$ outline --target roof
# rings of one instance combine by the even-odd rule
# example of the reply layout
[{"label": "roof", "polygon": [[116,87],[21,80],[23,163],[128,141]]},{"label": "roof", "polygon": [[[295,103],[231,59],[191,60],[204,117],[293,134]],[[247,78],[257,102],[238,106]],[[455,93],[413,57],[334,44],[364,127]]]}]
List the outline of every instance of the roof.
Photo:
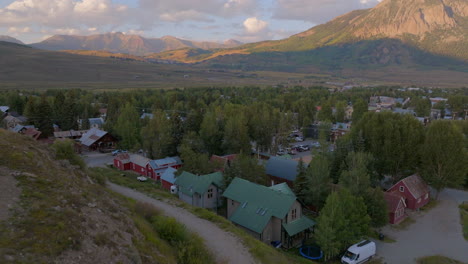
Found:
[{"label": "roof", "polygon": [[104,120],[101,118],[89,118],[88,121],[89,119],[89,124],[90,126],[97,125],[100,127],[102,127],[103,123],[104,125]]},{"label": "roof", "polygon": [[182,163],[181,159],[177,156],[173,157],[168,157],[161,159],[156,160],[152,160],[151,159],[150,164],[153,169],[166,168],[169,166],[172,166],[182,164]]},{"label": "roof", "polygon": [[54,132],[54,137],[59,138],[76,137],[77,137],[81,136],[87,132],[87,130],[82,130],[74,131],[76,130],[71,130],[69,131],[60,131]]},{"label": "roof", "polygon": [[225,168],[229,163],[237,158],[237,154],[231,154],[229,155],[220,156],[216,155],[212,155],[210,159],[211,162],[215,163],[216,166],[220,166],[216,169],[223,172]]},{"label": "roof", "polygon": [[143,113],[140,118],[141,119],[150,118],[148,119],[153,119],[154,115],[150,113]]},{"label": "roof", "polygon": [[404,205],[404,199],[396,192],[385,192],[384,195],[384,199],[386,200],[387,206],[387,211],[390,212],[395,212],[398,208],[398,206],[402,201]]},{"label": "roof", "polygon": [[80,140],[83,145],[88,146],[88,147],[92,145],[108,133],[105,131],[103,131],[97,128],[93,128],[89,130],[84,134],[83,134]]},{"label": "roof", "polygon": [[119,160],[123,163],[129,163],[130,161],[130,155],[127,153],[119,153],[119,155],[118,153],[114,159]]},{"label": "roof", "polygon": [[218,187],[222,186],[223,180],[223,174],[219,172],[211,173],[213,174],[202,175],[198,176],[188,172],[184,171],[182,174],[177,177],[174,183],[179,186],[179,191],[191,197],[194,193],[203,194],[207,191],[210,185],[212,184]]},{"label": "roof", "polygon": [[414,115],[415,117],[416,113],[413,111],[415,110],[407,109],[400,108],[396,108],[392,111],[395,113],[403,114],[407,114]]},{"label": "roof", "polygon": [[312,220],[304,216],[300,217],[300,218],[293,221],[289,223],[283,223],[283,225],[282,225],[288,234],[289,236],[293,236],[309,228],[313,227],[316,223]]},{"label": "roof", "polygon": [[268,161],[266,165],[266,174],[291,181],[295,180],[298,173],[298,161],[297,161],[290,159],[286,159],[278,157],[271,157]]},{"label": "roof", "polygon": [[130,157],[130,162],[131,162],[141,167],[145,167],[150,161],[150,159],[140,155],[136,154],[131,154]]},{"label": "roof", "polygon": [[286,216],[294,202],[296,201],[296,197],[286,183],[270,187],[259,185],[240,178],[235,178],[224,192],[223,196],[227,198],[241,203],[241,204],[229,219],[235,223],[238,224],[258,233],[262,231],[272,216],[282,219]]},{"label": "roof", "polygon": [[413,197],[417,199],[423,196],[429,192],[429,188],[419,175],[415,174],[411,176],[409,176],[399,181],[403,183],[405,183],[404,184],[413,196]]},{"label": "roof", "polygon": [[172,184],[174,184],[176,179],[175,175],[176,169],[170,167],[165,170],[165,171],[161,176],[161,180],[163,180]]},{"label": "roof", "polygon": [[0,106],[0,111],[3,112],[7,112],[9,109],[9,107],[7,106]]}]

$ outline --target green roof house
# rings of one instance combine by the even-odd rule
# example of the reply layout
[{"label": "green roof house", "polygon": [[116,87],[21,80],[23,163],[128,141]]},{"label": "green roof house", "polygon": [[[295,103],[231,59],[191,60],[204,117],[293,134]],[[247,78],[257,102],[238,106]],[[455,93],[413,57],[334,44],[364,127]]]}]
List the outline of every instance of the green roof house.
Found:
[{"label": "green roof house", "polygon": [[218,172],[210,174],[198,176],[185,171],[177,177],[174,183],[177,186],[179,198],[180,199],[194,206],[206,208],[211,209],[218,207],[220,204],[220,195],[221,191],[220,188],[223,182],[223,177],[222,173]]},{"label": "green roof house", "polygon": [[302,205],[297,199],[295,195],[285,182],[283,183],[269,187],[256,184],[239,178],[235,178],[224,192],[223,196],[227,198],[227,216],[230,221],[243,228],[249,233],[265,243],[269,243],[275,241],[281,241],[283,247],[288,248],[299,245],[304,238],[306,240],[316,222],[302,215]]}]

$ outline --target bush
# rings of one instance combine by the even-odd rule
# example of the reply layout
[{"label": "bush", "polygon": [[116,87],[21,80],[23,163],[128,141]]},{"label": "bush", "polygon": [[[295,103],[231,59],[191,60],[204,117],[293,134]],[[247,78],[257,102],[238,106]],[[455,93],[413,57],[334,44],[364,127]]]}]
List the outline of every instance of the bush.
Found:
[{"label": "bush", "polygon": [[68,140],[56,140],[52,146],[52,147],[55,151],[57,161],[58,160],[68,160],[71,164],[76,165],[83,169],[86,167],[84,162],[74,151],[74,142],[71,140],[66,139]]},{"label": "bush", "polygon": [[161,215],[161,212],[156,208],[150,204],[148,203],[137,202],[134,207],[135,212],[139,215],[145,218],[146,220],[151,221],[155,217]]}]

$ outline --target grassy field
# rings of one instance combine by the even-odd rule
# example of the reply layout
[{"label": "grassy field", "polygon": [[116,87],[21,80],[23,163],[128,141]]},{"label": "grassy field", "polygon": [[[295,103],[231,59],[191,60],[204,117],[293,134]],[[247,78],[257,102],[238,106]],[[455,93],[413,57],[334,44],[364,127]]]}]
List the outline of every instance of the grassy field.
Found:
[{"label": "grassy field", "polygon": [[241,229],[240,229],[223,217],[211,211],[202,208],[194,207],[181,201],[175,196],[160,187],[158,184],[151,181],[147,182],[140,182],[136,179],[137,175],[131,172],[122,172],[114,169],[94,168],[90,170],[98,174],[102,175],[112,182],[124,186],[140,191],[156,199],[163,199],[177,206],[182,207],[201,218],[208,220],[216,224],[221,228],[234,234],[240,238],[255,258],[262,263],[305,263],[315,263],[301,257],[297,254],[274,248],[265,244],[254,238]]},{"label": "grassy field", "polygon": [[417,262],[419,264],[466,264],[466,263],[451,259],[447,257],[443,256],[430,256],[426,257],[423,257],[418,259]]}]

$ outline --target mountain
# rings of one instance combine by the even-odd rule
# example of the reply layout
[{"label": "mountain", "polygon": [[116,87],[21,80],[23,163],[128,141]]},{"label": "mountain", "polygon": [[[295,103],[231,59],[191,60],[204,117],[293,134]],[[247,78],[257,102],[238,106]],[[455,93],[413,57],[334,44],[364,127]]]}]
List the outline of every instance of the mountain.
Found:
[{"label": "mountain", "polygon": [[[194,62],[207,61],[215,58],[219,61],[227,57],[226,55],[247,54],[273,53],[267,56],[274,56],[280,53],[291,53],[298,54],[305,51],[307,56],[311,51],[331,47],[344,52],[348,55],[361,54],[365,58],[357,58],[356,63],[360,65],[372,63],[387,64],[403,60],[394,57],[382,60],[377,57],[371,58],[375,54],[385,57],[393,55],[401,56],[405,54],[412,55],[413,50],[420,50],[420,54],[449,57],[464,62],[468,62],[468,1],[464,0],[384,0],[374,8],[363,10],[357,10],[338,17],[329,22],[282,40],[247,44],[231,49],[216,50],[201,54],[194,52],[186,54],[193,56],[177,57],[180,62]],[[159,59],[165,59],[174,58],[173,54],[165,52],[158,55]],[[416,64],[424,64],[418,57],[406,58]],[[369,46],[381,49],[369,50]],[[371,53],[363,53],[363,49],[365,50]],[[328,49],[328,55],[333,56]],[[393,49],[401,49],[397,52]],[[245,59],[244,55],[239,56]]]},{"label": "mountain", "polygon": [[170,36],[165,36],[161,38],[145,38],[137,35],[125,34],[118,32],[116,33],[111,33],[86,36],[60,35],[56,35],[38,43],[31,44],[31,46],[36,48],[55,51],[60,50],[100,50],[116,53],[125,53],[133,55],[146,55],[152,53],[156,53],[164,51],[185,48],[199,48],[204,49],[231,48],[239,45],[241,43],[234,41],[228,41],[223,44],[212,42],[200,42],[185,40]]},{"label": "mountain", "polygon": [[19,40],[9,36],[4,35],[0,35],[0,41],[10,42],[13,43],[20,44],[24,44],[23,42]]}]

